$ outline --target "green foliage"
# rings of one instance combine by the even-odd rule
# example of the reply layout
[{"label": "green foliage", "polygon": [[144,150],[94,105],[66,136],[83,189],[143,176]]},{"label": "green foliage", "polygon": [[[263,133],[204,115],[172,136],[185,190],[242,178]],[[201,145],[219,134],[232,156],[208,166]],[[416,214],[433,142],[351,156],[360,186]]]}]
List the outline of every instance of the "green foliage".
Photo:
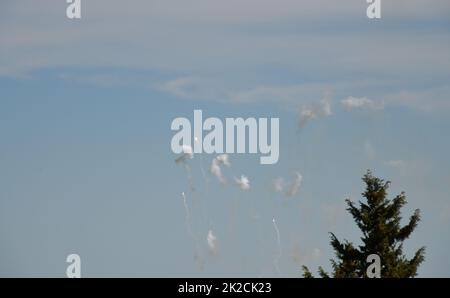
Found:
[{"label": "green foliage", "polygon": [[[411,259],[407,259],[403,252],[403,243],[415,229],[420,219],[420,212],[417,208],[405,226],[400,225],[401,218],[400,210],[406,203],[406,197],[404,191],[391,200],[387,199],[387,193],[390,183],[373,176],[370,170],[362,178],[367,187],[361,195],[365,198],[365,202],[358,201],[358,205],[347,199],[347,210],[351,214],[362,234],[362,245],[356,247],[350,242],[346,240],[342,242],[331,232],[331,243],[335,252],[336,260],[331,260],[332,270],[332,276],[336,278],[357,278],[366,277],[366,269],[368,265],[365,260],[369,254],[377,254],[381,260],[381,277],[390,278],[406,278],[416,276],[418,267],[424,261],[425,247],[420,248]],[[303,278],[313,278],[312,274],[307,267],[303,265]],[[330,277],[320,266],[318,272],[321,277]]]}]

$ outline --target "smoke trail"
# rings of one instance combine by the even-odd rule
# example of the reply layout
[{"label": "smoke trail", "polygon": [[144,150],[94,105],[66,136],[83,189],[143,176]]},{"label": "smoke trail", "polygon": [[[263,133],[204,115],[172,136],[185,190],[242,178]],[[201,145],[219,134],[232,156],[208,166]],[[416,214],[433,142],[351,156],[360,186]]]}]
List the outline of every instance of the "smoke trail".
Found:
[{"label": "smoke trail", "polygon": [[195,242],[196,240],[196,239],[191,226],[190,213],[186,197],[185,192],[182,192],[181,195],[182,195],[183,203],[186,215],[186,227],[189,235]]},{"label": "smoke trail", "polygon": [[281,177],[277,177],[273,182],[273,187],[275,192],[282,193],[284,190],[285,186],[285,182],[283,178]]},{"label": "smoke trail", "polygon": [[[203,154],[200,153],[199,156],[199,165],[200,169],[204,182],[204,194],[207,199],[209,196],[209,179],[206,174],[204,167]],[[198,200],[200,207],[199,205],[200,211],[200,217],[202,221],[207,221],[210,225],[211,221],[211,220],[208,215],[208,209],[205,202],[204,197],[201,195],[198,196],[199,200]],[[200,143],[200,142],[199,138],[195,136],[194,138],[194,142],[196,143]]]},{"label": "smoke trail", "polygon": [[295,178],[293,182],[290,187],[286,193],[286,196],[291,197],[295,196],[297,194],[302,182],[303,178],[303,176],[298,172],[295,173]]},{"label": "smoke trail", "polygon": [[281,258],[282,254],[281,243],[279,230],[276,221],[274,217],[273,220],[273,225],[276,233],[277,245],[278,249],[278,253],[279,254],[275,255],[274,262],[274,266],[277,271],[278,274],[280,274],[279,263],[279,259]]},{"label": "smoke trail", "polygon": [[187,203],[186,197],[184,192],[180,193],[182,194],[183,202],[186,214],[186,221],[189,222],[190,218],[190,214],[189,209]]},{"label": "smoke trail", "polygon": [[191,192],[195,190],[191,171],[190,167],[188,163],[188,160],[193,159],[193,151],[191,146],[187,145],[183,145],[182,148],[182,152],[181,154],[175,161],[176,164],[182,164],[187,172],[187,176]]},{"label": "smoke trail", "polygon": [[209,252],[213,255],[217,255],[218,252],[217,239],[212,230],[209,230],[207,236],[207,242],[209,250]]},{"label": "smoke trail", "polygon": [[[201,153],[200,156],[200,167],[202,175],[205,181],[205,185],[207,183],[207,179],[205,171],[203,167],[203,158]],[[195,143],[199,143],[199,139],[196,137],[194,137],[194,141]]]},{"label": "smoke trail", "polygon": [[182,195],[183,203],[186,215],[186,228],[189,236],[192,240],[194,243],[194,259],[197,264],[201,270],[203,269],[204,265],[204,263],[201,257],[200,250],[201,252],[200,247],[198,241],[198,240],[193,231],[191,221],[191,216],[188,203],[187,204],[187,199],[184,191],[180,194]]}]

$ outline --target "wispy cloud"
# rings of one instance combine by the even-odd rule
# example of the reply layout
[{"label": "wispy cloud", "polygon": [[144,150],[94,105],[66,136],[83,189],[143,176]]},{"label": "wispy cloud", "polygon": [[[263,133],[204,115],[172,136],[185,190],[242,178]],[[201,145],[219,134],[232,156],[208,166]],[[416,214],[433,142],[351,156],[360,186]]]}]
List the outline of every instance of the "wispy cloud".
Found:
[{"label": "wispy cloud", "polygon": [[351,96],[347,98],[342,100],[341,103],[344,108],[346,111],[350,111],[358,109],[376,110],[380,110],[384,108],[384,103],[382,102],[375,102],[375,101],[365,97],[355,97]]},{"label": "wispy cloud", "polygon": [[185,76],[153,84],[153,88],[159,91],[164,92],[176,97],[189,99],[200,100],[214,100],[218,101],[220,96],[219,93],[220,87],[211,80],[194,76]]},{"label": "wispy cloud", "polygon": [[[442,0],[419,1],[391,1],[383,6],[384,15],[397,18],[395,22],[384,21],[376,28],[365,22],[350,28],[342,19],[359,21],[365,12],[366,3],[356,0],[337,2],[326,0],[302,2],[290,0],[275,1],[271,0],[232,0],[213,4],[207,0],[179,1],[150,1],[138,0],[125,7],[120,0],[98,0],[87,5],[83,19],[75,25],[64,18],[66,3],[43,0],[36,6],[32,0],[20,0],[2,4],[0,23],[0,76],[24,77],[42,69],[87,69],[154,70],[165,74],[164,78],[152,79],[142,84],[181,98],[247,103],[268,101],[276,103],[289,102],[299,106],[316,100],[325,89],[332,88],[341,99],[350,94],[367,94],[367,99],[355,97],[344,104],[350,109],[373,107],[370,101],[375,96],[387,105],[395,104],[428,111],[450,111],[449,87],[450,63],[448,56],[450,49],[448,28],[435,20],[450,15],[450,2]],[[92,74],[89,83],[115,87],[128,80],[122,77],[118,79],[104,74]],[[422,20],[412,30],[398,23]],[[423,24],[424,30],[438,28],[429,34],[417,34],[416,29]],[[299,23],[314,20],[314,25],[301,30]],[[305,110],[304,119],[313,118],[314,111]],[[345,31],[333,30],[333,26],[347,26]],[[374,53],[368,59],[367,52]]]},{"label": "wispy cloud", "polygon": [[235,92],[230,95],[230,101],[233,102],[243,103],[264,102],[283,102],[300,103],[312,100],[317,97],[318,94],[322,94],[331,85],[315,83],[309,83],[307,84],[277,85],[262,85],[246,90],[242,90]]},{"label": "wispy cloud", "polygon": [[433,167],[433,162],[429,160],[414,159],[410,160],[402,159],[394,159],[388,160],[383,162],[384,166],[394,171],[393,172],[401,177],[408,178],[416,180],[416,182],[420,181],[424,181],[424,177],[425,178],[431,174]]},{"label": "wispy cloud", "polygon": [[421,90],[407,91],[409,90],[403,90],[396,92],[389,93],[384,96],[384,100],[386,104],[400,106],[408,107],[427,112],[442,111],[446,111],[450,110],[450,83],[447,83],[436,87],[432,87]]},{"label": "wispy cloud", "polygon": [[302,107],[299,113],[299,127],[302,128],[310,121],[316,119],[327,117],[331,115],[332,115],[331,106],[330,101],[327,95],[320,101],[321,102],[309,104]]}]

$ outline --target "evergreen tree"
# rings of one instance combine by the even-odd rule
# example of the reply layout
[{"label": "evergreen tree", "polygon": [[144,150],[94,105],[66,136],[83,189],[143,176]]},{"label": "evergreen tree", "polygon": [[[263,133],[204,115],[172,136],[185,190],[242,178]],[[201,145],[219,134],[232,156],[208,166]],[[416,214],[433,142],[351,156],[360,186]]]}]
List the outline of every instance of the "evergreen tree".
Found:
[{"label": "evergreen tree", "polygon": [[[358,207],[350,199],[345,200],[348,206],[347,210],[351,214],[362,233],[362,245],[356,247],[349,241],[340,242],[335,235],[331,232],[331,245],[335,252],[337,260],[330,260],[333,271],[331,275],[336,278],[355,278],[366,277],[366,270],[369,265],[366,261],[367,255],[376,254],[381,258],[381,277],[390,278],[406,278],[416,276],[418,267],[424,260],[425,248],[420,248],[411,259],[407,259],[403,252],[403,242],[411,235],[420,219],[420,212],[417,208],[405,226],[400,225],[401,218],[400,210],[406,203],[406,197],[404,191],[391,200],[387,199],[387,193],[390,183],[373,176],[369,170],[362,179],[366,185],[365,191],[362,195],[366,202],[359,201]],[[312,278],[313,276],[306,266],[303,266],[304,278]],[[322,278],[330,276],[319,266],[319,274]]]}]

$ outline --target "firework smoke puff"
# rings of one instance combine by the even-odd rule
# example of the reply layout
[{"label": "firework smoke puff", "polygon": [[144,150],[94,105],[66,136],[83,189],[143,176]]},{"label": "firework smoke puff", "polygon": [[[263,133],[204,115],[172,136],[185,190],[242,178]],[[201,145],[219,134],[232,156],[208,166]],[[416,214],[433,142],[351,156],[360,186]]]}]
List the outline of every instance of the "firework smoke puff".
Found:
[{"label": "firework smoke puff", "polygon": [[296,171],[294,180],[292,183],[289,189],[287,190],[286,195],[286,196],[291,197],[295,196],[298,192],[302,182],[303,178],[301,174],[297,172]]},{"label": "firework smoke puff", "polygon": [[273,182],[273,187],[275,191],[275,192],[282,193],[286,196],[289,197],[294,197],[298,192],[301,186],[303,180],[303,176],[298,172],[294,172],[295,176],[291,184],[290,184],[288,188],[285,181],[282,177],[276,178]]},{"label": "firework smoke puff", "polygon": [[250,182],[248,178],[246,176],[242,175],[241,176],[238,180],[238,178],[235,178],[235,181],[238,186],[241,190],[246,191],[250,189]]},{"label": "firework smoke puff", "polygon": [[226,184],[226,179],[223,175],[222,173],[221,166],[224,165],[228,167],[231,165],[229,161],[229,158],[227,154],[223,154],[219,155],[215,158],[212,161],[210,169],[211,174],[218,178],[218,179],[222,184]]},{"label": "firework smoke puff", "polygon": [[192,159],[193,159],[193,151],[191,146],[187,145],[182,145],[182,151],[181,155],[174,161],[178,164],[180,163],[184,163],[183,164],[187,162],[187,160]]},{"label": "firework smoke puff", "polygon": [[283,178],[282,177],[278,177],[273,181],[273,185],[274,191],[279,193],[283,193],[285,186],[285,182]]}]

